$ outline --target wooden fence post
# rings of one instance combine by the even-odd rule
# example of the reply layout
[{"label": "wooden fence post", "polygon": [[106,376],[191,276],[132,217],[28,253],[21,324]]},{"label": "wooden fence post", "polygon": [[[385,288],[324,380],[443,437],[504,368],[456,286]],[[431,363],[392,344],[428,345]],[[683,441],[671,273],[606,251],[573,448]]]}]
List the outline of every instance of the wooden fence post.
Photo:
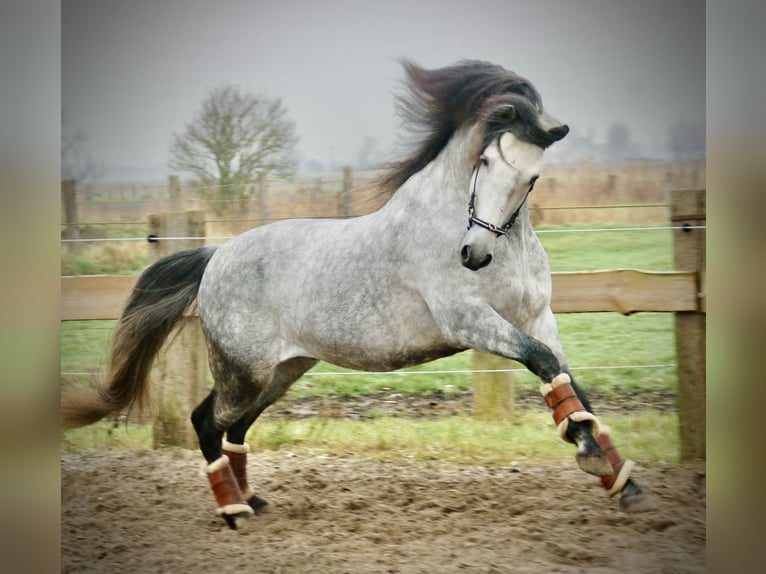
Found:
[{"label": "wooden fence post", "polygon": [[340,217],[351,217],[353,212],[352,205],[352,168],[348,166],[343,168],[343,181],[342,188],[339,199],[340,201]]},{"label": "wooden fence post", "polygon": [[181,188],[179,175],[170,175],[168,178],[168,187],[169,203],[170,207],[169,211],[174,212],[182,211],[181,196]]},{"label": "wooden fence post", "polygon": [[[153,414],[153,442],[155,448],[166,446],[178,446],[191,449],[197,448],[197,438],[189,418],[193,409],[203,400],[207,392],[207,351],[199,319],[195,316],[187,316],[182,321],[177,334],[172,334],[157,359],[152,375],[154,385],[152,394],[155,400],[156,408]],[[183,249],[204,245],[205,227],[205,216],[202,210],[192,210],[184,212],[154,214],[149,216],[150,232],[159,239],[151,244],[151,259],[155,260]],[[200,237],[200,239],[162,240],[166,237]]]},{"label": "wooden fence post", "polygon": [[690,228],[706,224],[706,198],[704,189],[681,189],[670,191],[671,209],[671,221],[674,227],[682,227],[673,231],[674,243],[674,261],[676,269],[697,272],[698,311],[675,312],[675,330],[678,370],[678,402],[681,460],[706,459],[706,318],[705,283],[706,230]]},{"label": "wooden fence post", "polygon": [[672,221],[672,199],[671,195],[675,187],[675,173],[672,171],[664,171],[664,184],[663,189],[664,197],[664,201],[667,206],[666,209],[666,217]]},{"label": "wooden fence post", "polygon": [[322,194],[322,177],[317,177],[313,185],[310,190],[310,202],[312,207],[312,211],[316,211],[316,204]]},{"label": "wooden fence post", "polygon": [[[508,418],[512,415],[514,408],[514,395],[513,372],[475,372],[473,379],[473,413],[476,418],[488,420],[496,420]],[[472,363],[474,371],[490,371],[513,368],[516,363],[502,357],[481,351],[473,350]]]},{"label": "wooden fence post", "polygon": [[[68,180],[62,180],[61,185],[62,211],[64,218],[63,222],[65,226],[63,239],[79,239],[78,215],[76,193],[76,184],[75,180],[70,179]],[[71,251],[78,251],[78,243],[72,243],[70,247]]]}]

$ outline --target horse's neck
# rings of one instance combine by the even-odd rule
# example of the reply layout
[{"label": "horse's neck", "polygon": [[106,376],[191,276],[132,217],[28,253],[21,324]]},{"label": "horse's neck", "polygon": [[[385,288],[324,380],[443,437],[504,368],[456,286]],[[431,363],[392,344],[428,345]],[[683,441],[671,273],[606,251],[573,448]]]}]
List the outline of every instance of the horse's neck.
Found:
[{"label": "horse's neck", "polygon": [[467,138],[456,135],[432,162],[423,169],[412,176],[397,190],[386,206],[390,212],[396,213],[397,217],[408,217],[421,221],[437,221],[443,226],[461,225],[463,220],[467,221],[467,214],[471,169],[470,154],[466,142]]}]

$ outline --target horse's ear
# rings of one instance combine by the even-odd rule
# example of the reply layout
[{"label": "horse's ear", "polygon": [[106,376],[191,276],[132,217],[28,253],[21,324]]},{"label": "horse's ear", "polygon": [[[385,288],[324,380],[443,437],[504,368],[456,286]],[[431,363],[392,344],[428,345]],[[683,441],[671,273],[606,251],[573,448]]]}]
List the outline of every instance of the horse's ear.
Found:
[{"label": "horse's ear", "polygon": [[543,111],[539,118],[539,126],[551,137],[553,142],[563,139],[569,133],[569,127],[565,124],[563,124],[558,120]]},{"label": "horse's ear", "polygon": [[516,119],[517,113],[515,106],[511,104],[505,104],[499,108],[495,113],[497,118],[501,120],[505,123],[510,123]]},{"label": "horse's ear", "polygon": [[554,141],[558,141],[562,139],[567,135],[569,131],[569,127],[566,125],[560,125],[548,129],[548,133],[554,138]]}]

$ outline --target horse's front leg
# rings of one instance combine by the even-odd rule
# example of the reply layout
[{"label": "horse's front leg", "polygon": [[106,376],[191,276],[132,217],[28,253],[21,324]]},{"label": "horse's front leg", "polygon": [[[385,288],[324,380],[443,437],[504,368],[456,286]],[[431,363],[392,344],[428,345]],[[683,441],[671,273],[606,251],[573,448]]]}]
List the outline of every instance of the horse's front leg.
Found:
[{"label": "horse's front leg", "polygon": [[[557,376],[550,384],[542,384],[541,389],[545,402],[551,409],[561,437],[568,442],[573,442],[578,445],[577,462],[583,470],[600,476],[602,485],[609,497],[618,495],[622,509],[631,512],[638,512],[649,509],[650,505],[641,488],[630,476],[634,465],[633,461],[623,459],[612,442],[609,429],[600,423],[593,413],[582,392],[567,372]],[[583,411],[584,402],[587,406],[587,411]],[[582,394],[582,402],[577,395]],[[588,470],[592,468],[598,472]]]},{"label": "horse's front leg", "polygon": [[542,383],[540,390],[546,404],[551,410],[560,438],[577,446],[576,460],[583,471],[599,476],[607,476],[613,474],[613,468],[601,443],[597,440],[602,431],[600,421],[592,411],[582,392],[575,384],[568,372],[561,372],[549,383]]},{"label": "horse's front leg", "polygon": [[[621,457],[611,440],[609,429],[599,423],[584,393],[576,383],[568,370],[555,319],[551,310],[547,310],[527,326],[528,333],[546,344],[559,359],[563,373],[555,378],[551,384],[542,384],[541,391],[546,403],[554,412],[554,419],[564,440],[574,441],[578,446],[578,462],[584,471],[583,461],[587,465],[596,460],[590,453],[597,452],[593,446],[594,439],[605,454],[609,469],[609,473],[593,472],[601,475],[601,482],[609,497],[619,494],[621,507],[628,512],[638,512],[649,509],[651,505],[641,488],[630,476],[634,463]],[[573,419],[586,419],[595,417],[588,430],[579,422],[573,425]],[[579,405],[587,410],[588,415],[580,414]],[[571,411],[573,413],[568,420],[561,415]],[[570,384],[558,386],[557,381]],[[568,401],[576,404],[567,406]]]},{"label": "horse's front leg", "polygon": [[559,338],[557,326],[552,312],[547,308],[542,314],[523,327],[526,334],[545,345],[555,357],[559,365],[559,373],[549,382],[543,381],[540,390],[547,405],[551,410],[561,438],[578,446],[577,461],[582,470],[598,476],[608,476],[615,472],[607,457],[606,448],[597,439],[601,433],[601,426],[583,390],[577,385],[568,369],[566,358]]},{"label": "horse's front leg", "polygon": [[623,460],[611,442],[607,429],[600,424],[583,392],[574,381],[567,369],[566,361],[559,339],[555,319],[549,309],[526,327],[529,334],[522,331],[499,315],[493,308],[478,300],[460,305],[460,312],[443,315],[440,323],[444,335],[453,345],[487,351],[520,362],[542,380],[541,391],[551,409],[561,438],[577,445],[577,463],[583,471],[601,477],[602,484],[611,497],[619,492],[622,508],[633,512],[643,510],[648,506],[641,488],[629,476],[633,462]]},{"label": "horse's front leg", "polygon": [[553,411],[561,438],[578,446],[577,461],[580,468],[586,472],[599,476],[611,475],[613,470],[602,447],[596,439],[600,426],[597,418],[590,410],[587,400],[571,381],[558,344],[552,340],[556,351],[539,339],[523,332],[496,312],[493,308],[482,301],[463,302],[458,312],[442,316],[442,332],[449,342],[457,346],[476,349],[499,355],[520,362],[542,380],[542,392]]}]

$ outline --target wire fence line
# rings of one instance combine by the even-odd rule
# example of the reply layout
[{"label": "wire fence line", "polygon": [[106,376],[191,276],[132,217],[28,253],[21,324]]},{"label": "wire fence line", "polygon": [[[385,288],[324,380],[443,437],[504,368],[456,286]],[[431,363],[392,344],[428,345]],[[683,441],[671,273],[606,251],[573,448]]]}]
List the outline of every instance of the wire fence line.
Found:
[{"label": "wire fence line", "polygon": [[[706,229],[706,225],[683,225],[679,226],[651,226],[610,228],[612,227],[596,228],[549,229],[535,230],[535,234],[560,233],[583,233],[606,232],[625,232],[648,231],[681,230]],[[128,241],[149,241],[149,237],[135,237],[131,238],[86,238],[60,239],[61,243],[113,242]],[[151,242],[160,241],[178,241],[201,240],[227,240],[235,237],[230,235],[228,236],[205,236],[151,237]]]},{"label": "wire fence line", "polygon": [[144,220],[142,221],[95,221],[73,222],[62,222],[59,224],[63,227],[80,226],[112,226],[135,225],[147,225],[148,221]]},{"label": "wire fence line", "polygon": [[590,228],[558,229],[552,229],[536,230],[536,234],[555,233],[581,233],[602,232],[619,231],[623,232],[628,231],[645,231],[668,230],[704,229],[706,229],[706,225],[683,225],[679,226],[654,226],[632,227],[610,228]]},{"label": "wire fence line", "polygon": [[[530,209],[537,211],[567,211],[605,209],[629,209],[652,208],[668,208],[670,204],[662,203],[650,203],[646,204],[614,204],[592,205],[548,206],[531,206]],[[85,221],[81,222],[63,222],[59,225],[66,226],[101,225],[133,225],[146,224],[146,221]],[[207,222],[225,223],[228,222],[252,222],[275,221],[288,218],[238,218],[208,219]],[[131,205],[137,203],[154,203],[154,201],[143,202],[121,201],[109,203],[123,203]],[[222,201],[236,203],[241,203],[243,200],[204,200],[207,201]],[[303,219],[309,219],[313,216],[299,216]],[[257,202],[257,200],[245,200],[245,202]]]},{"label": "wire fence line", "polygon": [[[323,372],[323,371],[308,371],[302,376],[401,376],[424,375],[451,375],[485,373],[504,373],[527,372],[526,368],[520,367],[518,368],[496,369],[482,369],[424,370],[378,371],[360,371],[356,370]],[[664,364],[622,365],[569,367],[569,371],[634,370],[650,369],[654,370],[673,369],[677,367],[677,363],[668,363]],[[100,372],[60,372],[61,376],[90,376],[101,375],[105,373]]]}]

